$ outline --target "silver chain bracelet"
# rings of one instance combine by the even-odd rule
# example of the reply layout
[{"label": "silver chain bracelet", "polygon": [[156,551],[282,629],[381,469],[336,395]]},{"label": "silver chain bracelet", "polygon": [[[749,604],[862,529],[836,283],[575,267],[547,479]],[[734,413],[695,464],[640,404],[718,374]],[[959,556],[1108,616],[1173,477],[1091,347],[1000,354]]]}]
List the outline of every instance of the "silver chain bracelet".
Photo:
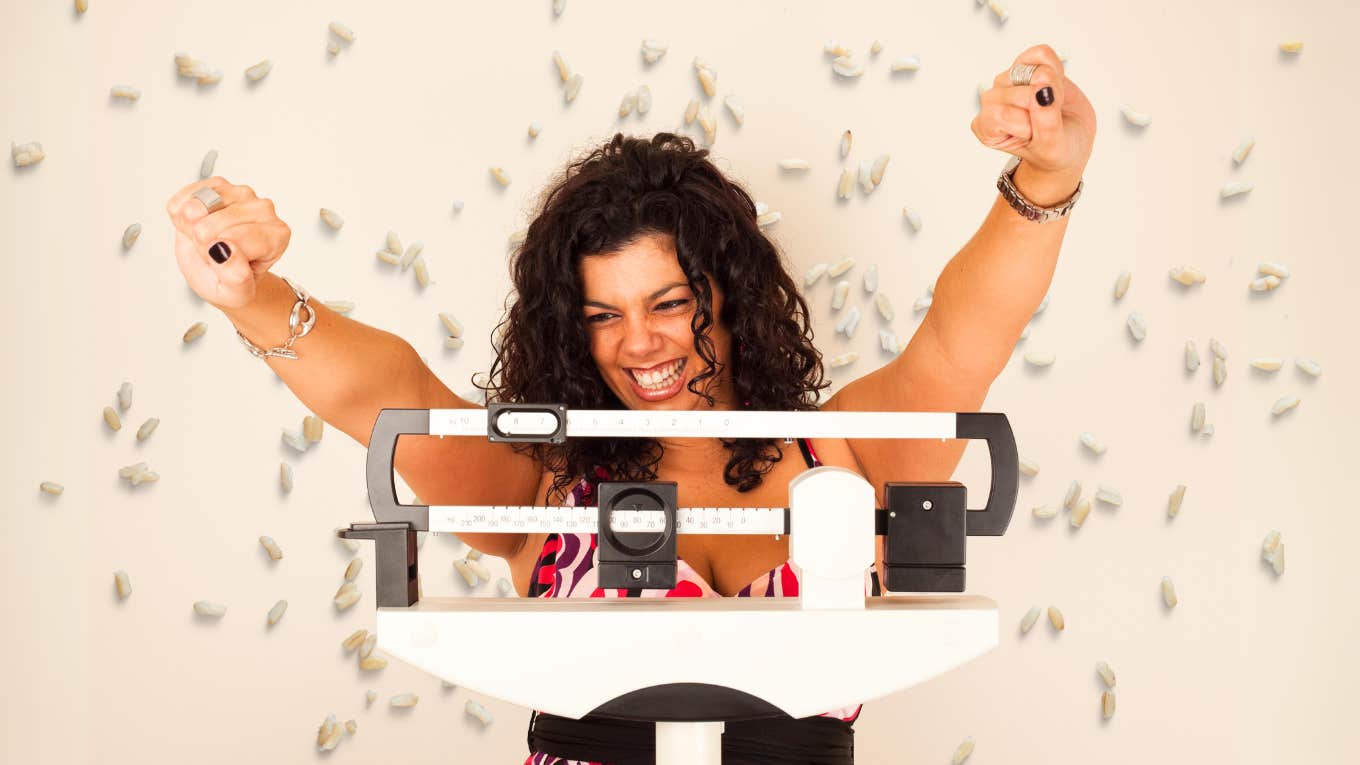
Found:
[{"label": "silver chain bracelet", "polygon": [[[276,357],[298,359],[297,353],[290,348],[297,339],[309,333],[315,323],[317,316],[315,311],[307,302],[310,296],[307,291],[284,276],[280,278],[292,289],[298,301],[292,307],[289,319],[290,336],[284,345],[264,350],[251,343],[237,328],[236,333],[248,351],[256,358]],[[308,317],[302,321],[301,316],[305,308]]]}]

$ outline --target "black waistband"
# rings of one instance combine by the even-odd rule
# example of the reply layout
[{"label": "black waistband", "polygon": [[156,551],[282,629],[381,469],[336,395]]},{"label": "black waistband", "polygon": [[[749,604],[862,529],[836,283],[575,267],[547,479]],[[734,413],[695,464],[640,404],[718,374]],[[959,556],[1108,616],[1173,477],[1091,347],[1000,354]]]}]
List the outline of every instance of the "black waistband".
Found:
[{"label": "black waistband", "polygon": [[[854,765],[853,726],[838,718],[815,716],[796,719],[786,717],[726,723],[722,739],[722,758],[725,765]],[[588,715],[580,720],[532,712],[527,740],[530,751],[571,759],[615,765],[655,765],[655,724],[604,718]]]}]

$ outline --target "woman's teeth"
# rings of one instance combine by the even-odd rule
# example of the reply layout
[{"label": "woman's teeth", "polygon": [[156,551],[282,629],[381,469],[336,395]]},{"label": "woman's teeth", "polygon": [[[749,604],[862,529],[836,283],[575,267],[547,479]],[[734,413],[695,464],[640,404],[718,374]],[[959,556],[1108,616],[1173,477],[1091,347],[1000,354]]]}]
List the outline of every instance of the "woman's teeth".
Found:
[{"label": "woman's teeth", "polygon": [[653,389],[663,389],[673,384],[683,364],[683,359],[673,362],[662,370],[644,372],[632,369],[628,370],[641,387]]}]

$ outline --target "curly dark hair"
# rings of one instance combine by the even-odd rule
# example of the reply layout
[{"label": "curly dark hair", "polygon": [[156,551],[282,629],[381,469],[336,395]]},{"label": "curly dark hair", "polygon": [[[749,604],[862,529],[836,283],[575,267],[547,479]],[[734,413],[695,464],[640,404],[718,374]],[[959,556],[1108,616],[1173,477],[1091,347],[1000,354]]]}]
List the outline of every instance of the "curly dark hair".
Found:
[{"label": "curly dark hair", "polygon": [[[524,242],[509,256],[514,291],[506,300],[507,314],[493,332],[494,361],[485,387],[488,402],[561,403],[572,409],[626,409],[605,383],[593,358],[581,310],[585,299],[577,266],[583,257],[615,251],[649,235],[669,235],[697,304],[691,324],[696,350],[708,367],[689,381],[687,388],[713,406],[713,397],[695,386],[723,369],[707,331],[714,324],[709,274],[725,295],[720,320],[734,339],[732,382],[736,399],[752,410],[816,410],[821,390],[832,384],[824,378],[821,353],[815,348],[808,306],[775,246],[760,229],[751,195],[720,172],[690,138],[661,131],[649,139],[618,134],[567,165],[540,196]],[[512,445],[521,455],[527,451],[556,474],[551,490],[564,499],[575,476],[586,477],[592,497],[600,479],[654,481],[664,447],[654,438],[584,438],[560,444],[525,443]],[[782,456],[773,439],[722,439],[722,445],[733,452],[724,470],[724,481],[742,492],[753,490]]]}]

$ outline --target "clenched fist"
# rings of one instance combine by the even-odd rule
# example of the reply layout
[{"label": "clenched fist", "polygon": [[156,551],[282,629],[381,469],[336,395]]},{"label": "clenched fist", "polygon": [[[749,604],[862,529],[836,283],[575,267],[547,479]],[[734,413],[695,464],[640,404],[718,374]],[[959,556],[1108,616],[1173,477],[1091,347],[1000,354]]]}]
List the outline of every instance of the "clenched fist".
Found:
[{"label": "clenched fist", "polygon": [[[269,199],[259,198],[249,186],[231,184],[219,175],[187,185],[177,191],[166,204],[166,210],[175,229],[175,255],[180,270],[191,288],[208,303],[220,309],[241,308],[254,299],[258,279],[282,256],[291,238],[291,228],[277,217],[273,203]],[[210,214],[205,205],[192,194],[203,187],[212,188],[221,198],[225,206]]]}]

